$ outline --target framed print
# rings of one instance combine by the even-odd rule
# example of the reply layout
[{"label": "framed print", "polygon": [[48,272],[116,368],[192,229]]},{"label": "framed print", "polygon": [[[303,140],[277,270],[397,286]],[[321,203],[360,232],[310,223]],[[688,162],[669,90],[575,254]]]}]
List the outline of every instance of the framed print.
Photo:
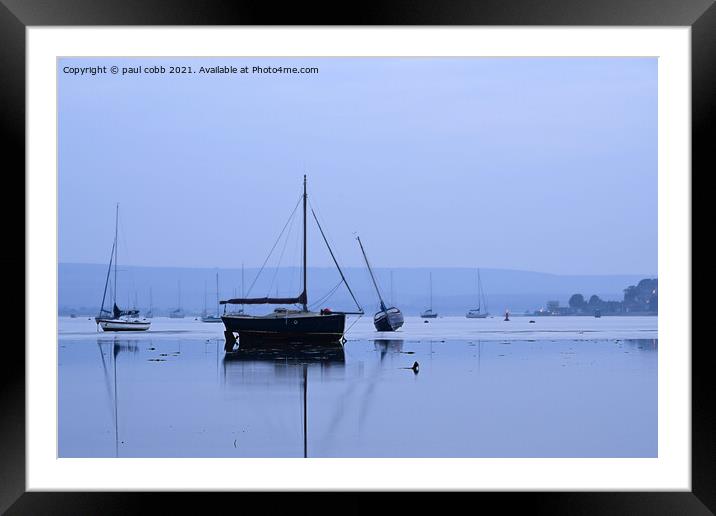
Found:
[{"label": "framed print", "polygon": [[[691,170],[709,166],[716,59],[716,10],[710,2],[601,5],[565,2],[538,9],[527,3],[404,7],[392,2],[351,19],[306,13],[259,12],[242,5],[151,4],[140,8],[113,2],[52,4],[4,1],[2,11],[3,103],[7,149],[26,201],[24,259],[8,254],[5,267],[25,270],[24,349],[8,346],[3,378],[3,428],[0,506],[10,514],[97,511],[123,513],[145,503],[137,491],[467,491],[540,512],[707,514],[714,509],[714,436],[709,348],[692,338]],[[8,303],[8,321],[18,309]]]}]

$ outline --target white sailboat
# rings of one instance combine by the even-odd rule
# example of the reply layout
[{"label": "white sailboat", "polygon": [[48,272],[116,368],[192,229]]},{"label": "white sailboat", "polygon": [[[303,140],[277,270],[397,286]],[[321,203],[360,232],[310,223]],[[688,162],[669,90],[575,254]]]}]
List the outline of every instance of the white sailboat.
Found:
[{"label": "white sailboat", "polygon": [[201,321],[207,323],[221,323],[222,321],[221,316],[219,310],[219,276],[217,271],[216,276],[216,313],[212,315],[207,315],[205,307],[205,314],[201,317]]},{"label": "white sailboat", "polygon": [[431,318],[437,318],[438,314],[433,311],[433,302],[432,279],[432,273],[430,273],[429,276],[430,303],[428,309],[423,311],[420,315],[421,317],[426,319]]},{"label": "white sailboat", "polygon": [[[118,241],[118,223],[119,203],[116,207],[115,234],[106,279],[100,312],[95,318],[96,323],[104,332],[113,331],[144,331],[149,329],[151,322],[147,319],[139,316],[139,310],[135,309],[129,310],[121,310],[117,304],[117,294],[118,290],[117,281]],[[110,283],[110,274],[112,270],[112,265],[114,265],[114,278],[111,296],[113,299],[113,310],[105,309],[105,303],[107,295],[107,290]]]},{"label": "white sailboat", "polygon": [[169,317],[172,318],[184,318],[185,314],[182,308],[181,307],[181,285],[179,281],[178,283],[178,307],[174,310],[169,313]]},{"label": "white sailboat", "polygon": [[[224,313],[231,315],[241,315],[245,314],[245,306],[242,304],[240,309],[227,311],[225,304],[224,306]],[[241,297],[244,298],[245,296],[244,270],[244,264],[242,261],[241,270]],[[233,292],[234,297],[237,297],[236,287],[235,289],[234,287]]]},{"label": "white sailboat", "polygon": [[201,313],[201,318],[202,318],[206,317],[208,313],[207,310],[207,284],[205,279],[204,284],[204,302],[203,309]]},{"label": "white sailboat", "polygon": [[[482,288],[479,267],[477,270],[477,280],[478,300],[478,304],[477,308],[471,309],[467,312],[466,317],[469,318],[477,318],[479,319],[486,318],[489,314],[487,307],[487,302],[486,297]],[[482,311],[482,306],[484,306],[484,311]]]}]

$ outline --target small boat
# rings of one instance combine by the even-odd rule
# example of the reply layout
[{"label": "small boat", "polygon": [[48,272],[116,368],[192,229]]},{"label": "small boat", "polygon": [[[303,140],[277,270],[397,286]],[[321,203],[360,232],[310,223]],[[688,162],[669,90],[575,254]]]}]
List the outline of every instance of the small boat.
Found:
[{"label": "small boat", "polygon": [[221,323],[222,321],[221,316],[219,312],[219,304],[220,306],[219,297],[219,282],[218,271],[216,274],[216,314],[210,315],[206,314],[206,307],[204,313],[201,318],[201,321],[205,323]]},{"label": "small boat", "polygon": [[594,312],[594,317],[597,318],[601,318],[601,311],[598,309],[597,308]]},{"label": "small boat", "polygon": [[[224,314],[229,315],[246,315],[245,310],[243,306],[243,304],[241,308],[228,310],[227,310],[225,306],[224,313]],[[238,297],[236,292],[235,288],[233,294],[235,299]],[[244,291],[242,288],[242,297],[244,297]]]},{"label": "small boat", "polygon": [[[342,342],[347,314],[363,315],[363,311],[350,288],[323,231],[315,212],[311,209],[316,224],[340,275],[341,281],[334,289],[344,283],[359,310],[359,312],[339,312],[325,308],[318,311],[309,310],[307,280],[307,209],[308,201],[306,176],[304,175],[302,196],[299,200],[303,205],[302,291],[298,296],[285,298],[273,297],[250,298],[246,297],[223,300],[219,304],[244,305],[266,304],[283,305],[298,305],[300,309],[292,309],[281,307],[266,315],[252,315],[232,313],[224,313],[221,318],[225,326],[225,352],[233,353],[237,335],[240,347],[252,342],[263,342],[272,341],[287,345],[311,346],[316,344]],[[297,203],[289,219],[291,221],[299,205]],[[251,292],[255,279],[247,294]],[[278,239],[284,234],[283,229]]]},{"label": "small boat", "polygon": [[429,276],[430,294],[430,301],[429,308],[423,311],[420,315],[423,319],[437,318],[438,314],[433,311],[433,305],[432,300],[433,302],[432,281],[432,272]]},{"label": "small boat", "polygon": [[[466,318],[477,318],[479,319],[486,318],[489,314],[487,310],[487,301],[482,288],[479,267],[477,270],[477,280],[478,300],[478,304],[477,308],[471,309],[466,313]],[[485,309],[483,313],[481,310],[481,305],[484,305]]]},{"label": "small boat", "polygon": [[[104,332],[113,331],[146,331],[150,326],[151,322],[145,318],[139,316],[139,310],[134,309],[130,310],[121,310],[117,304],[117,287],[118,223],[119,203],[116,207],[115,234],[106,279],[100,312],[95,318],[96,323]],[[105,303],[107,295],[107,290],[110,283],[110,274],[114,264],[114,279],[112,288],[113,296],[113,307],[112,311],[105,309]]]},{"label": "small boat", "polygon": [[145,314],[145,318],[149,319],[153,318],[153,303],[152,294],[152,290],[150,287],[149,296],[149,306],[148,310]]},{"label": "small boat", "polygon": [[359,236],[357,238],[358,242],[365,260],[367,267],[380,301],[380,311],[374,315],[374,325],[377,331],[387,332],[396,330],[403,326],[404,320],[403,314],[398,308],[393,306],[387,308],[384,302],[377,283],[369,263],[361,241]]},{"label": "small boat", "polygon": [[179,281],[178,283],[178,307],[174,310],[169,313],[169,317],[172,318],[184,318],[185,314],[182,308],[181,307],[181,286]]}]

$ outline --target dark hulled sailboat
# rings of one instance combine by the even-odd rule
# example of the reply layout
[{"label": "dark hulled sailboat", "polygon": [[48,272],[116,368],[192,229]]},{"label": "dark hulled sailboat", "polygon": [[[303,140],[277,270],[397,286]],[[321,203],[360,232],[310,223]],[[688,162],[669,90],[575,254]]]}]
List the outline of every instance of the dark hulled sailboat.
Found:
[{"label": "dark hulled sailboat", "polygon": [[403,315],[399,309],[395,307],[386,307],[366,255],[360,237],[357,237],[358,242],[365,260],[367,267],[380,301],[380,311],[374,315],[374,325],[377,331],[381,331],[385,332],[398,330],[403,325],[404,321]]},{"label": "dark hulled sailboat", "polygon": [[225,348],[227,352],[232,351],[237,335],[239,342],[282,342],[288,344],[299,344],[334,343],[342,340],[345,329],[346,314],[364,314],[346,281],[345,277],[333,253],[314,212],[311,210],[324,241],[339,272],[342,279],[360,312],[335,312],[325,308],[318,312],[310,311],[308,305],[307,282],[307,182],[304,174],[302,202],[303,202],[303,226],[302,291],[297,297],[287,298],[272,297],[252,298],[238,298],[219,301],[222,305],[230,304],[249,305],[264,304],[287,305],[301,305],[300,309],[277,308],[272,313],[257,316],[240,313],[224,313],[221,318],[225,326],[225,334],[227,341]]}]

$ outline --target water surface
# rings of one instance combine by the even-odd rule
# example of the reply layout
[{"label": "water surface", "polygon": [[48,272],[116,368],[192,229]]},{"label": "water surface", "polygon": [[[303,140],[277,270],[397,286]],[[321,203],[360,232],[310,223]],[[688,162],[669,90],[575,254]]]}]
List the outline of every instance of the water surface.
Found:
[{"label": "water surface", "polygon": [[[504,331],[495,320],[483,326],[485,331],[463,332],[465,320],[439,321],[431,327],[416,318],[406,318],[406,331],[379,335],[363,325],[343,347],[295,356],[248,350],[230,358],[223,352],[222,326],[192,321],[155,320],[152,332],[114,335],[94,332],[94,325],[85,319],[60,321],[59,356],[59,456],[66,457],[653,457],[657,456],[657,340],[653,338],[614,338],[621,322],[607,321],[608,332],[573,329],[554,338],[564,320],[543,335],[536,329],[526,339],[521,330]],[[639,323],[621,317],[627,329],[653,336],[656,320]],[[519,324],[546,327],[546,321]],[[602,323],[587,320],[573,324],[592,325]],[[417,373],[410,368],[416,360],[420,365]]]}]

